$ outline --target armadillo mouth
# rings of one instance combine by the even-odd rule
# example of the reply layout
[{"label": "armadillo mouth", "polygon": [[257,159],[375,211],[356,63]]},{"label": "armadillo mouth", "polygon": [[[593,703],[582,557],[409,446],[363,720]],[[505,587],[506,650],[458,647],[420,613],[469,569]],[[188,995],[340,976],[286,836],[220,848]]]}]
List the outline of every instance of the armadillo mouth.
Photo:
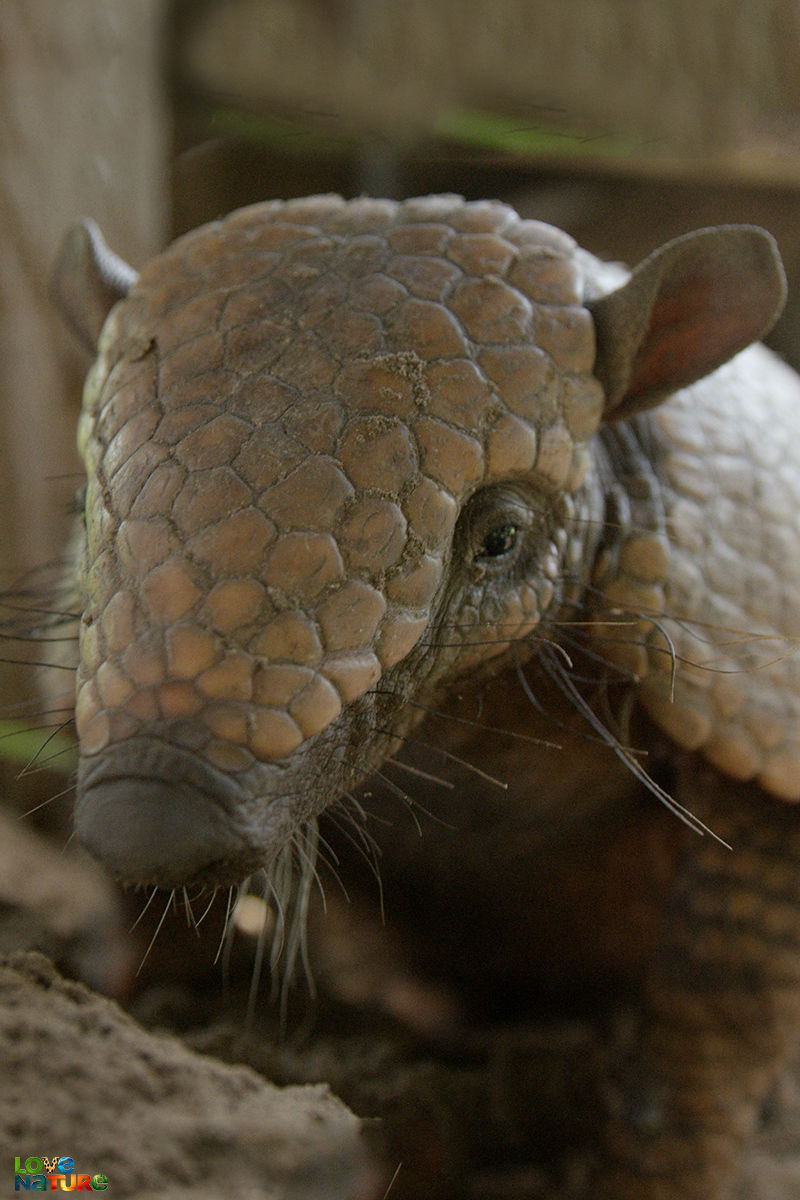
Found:
[{"label": "armadillo mouth", "polygon": [[170,888],[197,883],[209,886],[225,886],[239,882],[264,863],[265,849],[233,815],[241,809],[242,791],[235,781],[189,751],[141,738],[131,740],[81,762],[74,818],[76,834],[81,843],[121,881]]}]

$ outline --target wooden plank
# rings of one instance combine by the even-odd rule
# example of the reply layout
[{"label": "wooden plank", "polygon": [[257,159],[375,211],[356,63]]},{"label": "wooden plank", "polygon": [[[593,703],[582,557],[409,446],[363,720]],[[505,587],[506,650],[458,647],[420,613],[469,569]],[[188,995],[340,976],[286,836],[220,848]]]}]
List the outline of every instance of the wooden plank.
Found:
[{"label": "wooden plank", "polygon": [[767,142],[771,159],[800,143],[798,80],[800,16],[792,0],[617,0],[493,0],[384,0],[379,4],[356,0],[214,0],[201,6],[185,3],[178,55],[181,78],[197,91],[251,111],[302,117],[334,139],[350,133],[367,140],[389,138],[405,144],[463,125],[464,114],[478,110],[505,114],[522,134],[531,127],[617,139],[617,155],[700,163],[734,157],[746,164],[757,145]]},{"label": "wooden plank", "polygon": [[120,252],[138,262],[162,242],[165,234],[167,124],[160,65],[165,3],[159,0],[4,0],[0,17],[2,68],[0,79],[0,222],[0,467],[0,569],[4,581],[63,552],[69,519],[66,510],[81,481],[74,444],[77,408],[86,360],[77,352],[54,310],[49,291],[50,269],[65,227],[83,215],[94,216]]}]

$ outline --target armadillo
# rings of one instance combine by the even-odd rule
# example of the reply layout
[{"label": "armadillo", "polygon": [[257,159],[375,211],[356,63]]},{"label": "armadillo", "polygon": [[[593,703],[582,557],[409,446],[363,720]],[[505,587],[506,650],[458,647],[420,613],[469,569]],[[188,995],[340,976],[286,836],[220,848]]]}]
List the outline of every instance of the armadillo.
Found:
[{"label": "armadillo", "polygon": [[[564,233],[502,205],[443,195],[398,202],[326,196],[251,206],[181,237],[137,274],[115,259],[89,224],[73,233],[61,277],[96,357],[86,384],[78,439],[87,473],[76,713],[80,760],[75,820],[78,838],[123,881],[165,887],[231,885],[278,860],[317,819],[419,734],[469,755],[485,775],[468,777],[451,809],[448,849],[427,835],[391,878],[399,888],[415,854],[438,889],[431,916],[468,889],[508,960],[542,956],[519,930],[542,898],[524,830],[543,821],[556,829],[600,828],[597,815],[624,812],[643,847],[654,829],[669,849],[641,859],[660,862],[659,911],[641,948],[641,1028],[605,1119],[594,1200],[723,1200],[733,1187],[740,1151],[800,1029],[800,676],[794,640],[800,632],[800,379],[759,342],[783,306],[785,283],[774,241],[750,225],[700,230],[661,247],[633,271],[595,259]],[[617,942],[636,942],[640,932],[634,900],[621,904]],[[596,904],[584,881],[581,923],[591,930]],[[507,793],[486,801],[488,771],[506,779]],[[618,868],[607,835],[595,856]]]}]

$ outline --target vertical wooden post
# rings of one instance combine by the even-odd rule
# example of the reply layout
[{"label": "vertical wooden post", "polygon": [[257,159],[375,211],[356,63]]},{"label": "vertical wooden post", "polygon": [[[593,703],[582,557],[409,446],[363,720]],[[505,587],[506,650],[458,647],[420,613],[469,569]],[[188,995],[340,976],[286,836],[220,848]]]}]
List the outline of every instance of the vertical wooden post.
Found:
[{"label": "vertical wooden post", "polygon": [[77,404],[87,361],[75,348],[55,312],[49,290],[51,266],[65,227],[83,215],[94,216],[118,252],[138,263],[164,240],[167,208],[169,127],[163,85],[166,0],[5,0],[0,11],[0,299],[0,591],[21,572],[57,556],[65,544],[70,500],[81,483],[74,445]]}]

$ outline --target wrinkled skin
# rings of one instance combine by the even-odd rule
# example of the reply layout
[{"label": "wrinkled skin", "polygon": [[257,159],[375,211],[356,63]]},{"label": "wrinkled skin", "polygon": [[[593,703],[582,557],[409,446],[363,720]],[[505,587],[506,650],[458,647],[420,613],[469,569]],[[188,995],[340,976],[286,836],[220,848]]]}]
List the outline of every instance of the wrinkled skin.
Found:
[{"label": "wrinkled skin", "polygon": [[[474,774],[462,785],[455,836],[433,832],[416,853],[394,832],[383,839],[388,880],[407,893],[422,958],[468,992],[475,973],[444,966],[462,960],[445,915],[479,911],[483,969],[503,988],[528,988],[553,950],[550,897],[575,845],[583,881],[570,922],[580,931],[598,879],[598,927],[577,973],[642,979],[642,1034],[606,1126],[606,1150],[591,1196],[656,1200],[727,1196],[740,1146],[798,1028],[800,888],[793,883],[800,836],[791,802],[800,798],[800,677],[788,649],[796,631],[800,561],[792,517],[800,502],[800,382],[760,346],[739,353],[769,327],[784,298],[781,271],[768,237],[747,227],[703,232],[669,244],[630,276],[584,255],[567,236],[499,205],[438,196],[404,203],[326,198],[254,206],[186,236],[145,267],[105,322],[85,396],[79,441],[87,468],[84,604],[76,712],[81,751],[77,834],[123,880],[167,886],[232,883],[278,860],[301,829],[393,755],[427,712],[430,738],[510,785],[504,797]],[[688,804],[733,851],[669,818],[646,793]],[[646,902],[636,909],[634,876],[645,879]]]}]

